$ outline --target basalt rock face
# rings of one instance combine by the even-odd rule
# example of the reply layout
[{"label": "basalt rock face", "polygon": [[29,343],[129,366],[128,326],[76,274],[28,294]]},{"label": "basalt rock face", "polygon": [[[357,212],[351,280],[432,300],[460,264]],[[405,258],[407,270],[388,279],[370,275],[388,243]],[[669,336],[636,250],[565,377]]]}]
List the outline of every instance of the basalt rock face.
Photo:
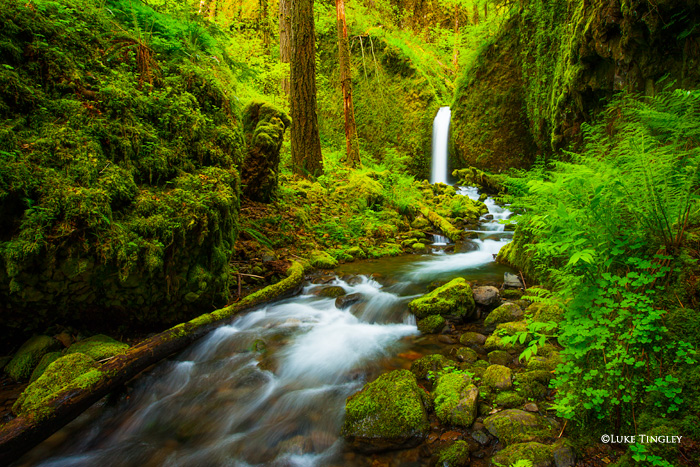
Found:
[{"label": "basalt rock face", "polygon": [[453,146],[460,163],[496,171],[511,167],[524,167],[531,163],[536,153],[547,154],[572,144],[576,147],[583,139],[581,125],[592,120],[603,108],[605,99],[622,90],[651,95],[666,87],[697,88],[700,83],[700,32],[693,27],[700,19],[700,4],[690,0],[667,0],[656,2],[645,0],[604,0],[561,2],[529,0],[504,24],[495,40],[483,50],[472,66],[465,70],[453,103]]}]

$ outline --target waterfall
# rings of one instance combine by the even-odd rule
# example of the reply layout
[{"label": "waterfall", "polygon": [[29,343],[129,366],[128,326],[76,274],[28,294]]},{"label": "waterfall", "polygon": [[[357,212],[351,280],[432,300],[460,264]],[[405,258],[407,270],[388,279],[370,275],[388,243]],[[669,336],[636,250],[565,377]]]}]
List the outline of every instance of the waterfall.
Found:
[{"label": "waterfall", "polygon": [[449,132],[451,115],[451,111],[449,107],[441,107],[438,112],[434,120],[433,127],[432,152],[431,183],[447,183],[448,179],[448,150]]}]

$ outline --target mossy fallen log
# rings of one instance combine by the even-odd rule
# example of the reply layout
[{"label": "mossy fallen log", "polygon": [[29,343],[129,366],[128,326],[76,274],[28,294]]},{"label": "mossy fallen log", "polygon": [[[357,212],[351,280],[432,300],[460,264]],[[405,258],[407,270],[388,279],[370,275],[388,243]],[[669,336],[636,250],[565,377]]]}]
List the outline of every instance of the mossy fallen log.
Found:
[{"label": "mossy fallen log", "polygon": [[437,213],[424,206],[420,206],[420,212],[433,226],[441,231],[451,240],[455,242],[463,239],[465,235],[464,231],[456,228],[448,221]]},{"label": "mossy fallen log", "polygon": [[246,297],[239,302],[180,324],[147,339],[133,346],[125,353],[115,356],[94,370],[99,372],[99,377],[89,379],[83,384],[75,384],[51,397],[39,407],[21,414],[0,427],[0,465],[8,465],[37,444],[68,423],[97,401],[153,364],[183,349],[216,327],[221,325],[241,311],[282,296],[296,289],[303,281],[308,264],[294,261],[287,271],[288,277]]}]

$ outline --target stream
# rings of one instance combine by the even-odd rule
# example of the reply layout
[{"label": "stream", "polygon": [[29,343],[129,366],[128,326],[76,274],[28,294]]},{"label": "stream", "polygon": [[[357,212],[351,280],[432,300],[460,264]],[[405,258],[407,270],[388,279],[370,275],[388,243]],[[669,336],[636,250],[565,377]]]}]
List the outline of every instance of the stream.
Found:
[{"label": "stream", "polygon": [[[420,336],[406,303],[425,292],[428,284],[460,276],[477,283],[500,283],[508,268],[494,263],[494,255],[512,237],[498,221],[512,214],[487,198],[489,215],[483,216],[476,238],[461,245],[451,245],[449,240],[436,236],[432,253],[350,263],[337,268],[335,276],[319,276],[305,287],[300,295],[258,308],[236,318],[231,324],[219,328],[172,359],[161,363],[133,383],[117,400],[98,403],[72,423],[27,454],[17,465],[65,466],[248,465],[307,466],[320,465],[371,465],[372,458],[349,451],[340,436],[346,398],[385,371],[410,367],[411,362],[422,355],[450,351],[436,335]],[[344,309],[336,308],[335,299],[320,296],[327,287],[341,287],[345,293],[360,294],[361,300]],[[415,454],[387,453],[393,465],[428,465]],[[474,188],[460,188],[460,194],[477,199],[480,193]],[[446,255],[445,248],[463,252]]]}]

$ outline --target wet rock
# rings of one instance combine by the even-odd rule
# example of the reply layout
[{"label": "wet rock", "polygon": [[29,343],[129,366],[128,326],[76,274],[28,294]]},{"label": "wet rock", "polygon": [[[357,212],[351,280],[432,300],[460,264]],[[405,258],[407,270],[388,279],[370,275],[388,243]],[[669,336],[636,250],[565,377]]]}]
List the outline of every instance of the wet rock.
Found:
[{"label": "wet rock", "polygon": [[486,445],[487,444],[491,441],[492,437],[484,431],[481,429],[472,432],[472,438],[480,444],[482,445]]},{"label": "wet rock", "polygon": [[540,412],[538,406],[534,403],[530,402],[530,403],[525,404],[523,408],[526,411],[534,413]]},{"label": "wet rock", "polygon": [[483,216],[483,219],[486,220],[493,220],[494,216],[491,214],[487,214]]},{"label": "wet rock", "polygon": [[508,409],[488,417],[484,421],[484,425],[491,434],[499,439],[502,444],[507,445],[532,441],[540,441],[557,436],[557,425],[553,422],[539,415],[530,413],[517,409]]},{"label": "wet rock", "polygon": [[331,275],[323,275],[321,276],[315,277],[311,282],[314,284],[326,284],[331,282],[335,280],[337,276]]},{"label": "wet rock", "polygon": [[306,454],[311,452],[314,450],[314,446],[309,438],[301,435],[298,435],[291,438],[285,440],[279,443],[277,447],[278,447],[280,452],[285,453],[300,455]]},{"label": "wet rock", "polygon": [[457,360],[461,362],[472,363],[476,362],[478,358],[478,354],[472,349],[467,347],[463,347],[457,350],[456,355]]},{"label": "wet rock", "polygon": [[454,441],[462,438],[462,434],[460,432],[454,431],[449,431],[442,434],[439,439],[444,442],[447,441]]},{"label": "wet rock", "polygon": [[460,337],[460,341],[463,345],[467,345],[474,344],[481,346],[486,342],[487,336],[479,333],[473,332],[464,332]]},{"label": "wet rock", "polygon": [[320,430],[313,430],[310,434],[310,438],[315,452],[322,452],[329,448],[337,439],[337,435],[326,431]]},{"label": "wet rock", "polygon": [[410,302],[408,306],[410,311],[415,314],[417,318],[424,318],[430,315],[438,314],[446,318],[450,317],[468,320],[474,318],[476,310],[471,287],[463,278],[456,278],[448,283],[417,299]]},{"label": "wet rock", "polygon": [[312,252],[310,256],[309,261],[313,267],[321,269],[332,269],[338,266],[338,261],[326,252],[317,250]]},{"label": "wet rock", "polygon": [[482,383],[494,389],[504,391],[512,388],[512,373],[509,367],[498,365],[491,365],[485,371],[482,378]]},{"label": "wet rock", "polygon": [[445,326],[446,320],[442,316],[438,315],[431,315],[417,322],[417,327],[421,333],[426,334],[432,334],[440,332]]},{"label": "wet rock", "polygon": [[457,373],[449,373],[441,376],[438,381],[434,394],[435,412],[439,420],[444,424],[466,427],[471,426],[475,419],[477,414],[477,400],[479,392],[476,386],[472,383],[472,379],[469,375]]},{"label": "wet rock", "polygon": [[513,358],[508,352],[501,350],[496,350],[488,353],[488,360],[490,364],[495,365],[501,365],[505,366],[513,362]]},{"label": "wet rock", "polygon": [[336,297],[335,304],[336,308],[341,309],[341,310],[349,307],[358,302],[362,299],[362,294],[358,293],[353,293],[351,294],[343,295]]},{"label": "wet rock", "polygon": [[58,341],[49,336],[39,335],[31,338],[24,343],[3,370],[16,381],[24,381],[29,379],[34,369],[41,360],[44,355],[52,351],[59,350],[62,346]]},{"label": "wet rock", "polygon": [[576,460],[574,451],[565,439],[560,439],[552,448],[552,453],[554,461],[556,467],[572,467],[576,464]]},{"label": "wet rock", "polygon": [[437,464],[443,467],[464,467],[469,465],[470,461],[470,452],[468,443],[460,440],[441,450],[437,456]]},{"label": "wet rock", "polygon": [[344,288],[340,286],[331,286],[329,287],[325,287],[320,290],[317,295],[321,297],[330,298],[337,298],[346,294]]},{"label": "wet rock", "polygon": [[365,385],[363,389],[349,398],[346,403],[346,414],[341,433],[353,449],[370,453],[416,446],[428,435],[430,427],[424,403],[428,395],[418,387],[414,374],[406,370],[396,370],[380,376],[377,380]]},{"label": "wet rock", "polygon": [[513,444],[498,452],[492,459],[493,465],[500,465],[509,466],[514,464],[519,461],[524,460],[529,461],[533,467],[551,467],[554,463],[551,445],[550,446],[536,442],[527,442],[523,443]]},{"label": "wet rock", "polygon": [[525,312],[517,305],[511,302],[507,302],[491,311],[484,321],[484,327],[487,332],[493,332],[498,324],[522,320]]},{"label": "wet rock", "polygon": [[482,306],[488,308],[493,308],[497,306],[501,303],[501,299],[499,291],[496,287],[490,286],[481,286],[474,288],[473,292],[474,300],[477,305]]},{"label": "wet rock", "polygon": [[505,272],[504,275],[504,285],[503,283],[504,288],[513,288],[522,289],[523,287],[522,283],[520,279],[517,275],[511,273]]},{"label": "wet rock", "polygon": [[438,336],[438,341],[445,344],[450,344],[450,345],[458,343],[455,340],[449,336],[442,334]]},{"label": "wet rock", "polygon": [[448,366],[454,366],[455,362],[440,354],[430,354],[417,360],[412,363],[410,371],[419,379],[427,379],[428,374],[431,372],[435,374],[441,371]]}]

